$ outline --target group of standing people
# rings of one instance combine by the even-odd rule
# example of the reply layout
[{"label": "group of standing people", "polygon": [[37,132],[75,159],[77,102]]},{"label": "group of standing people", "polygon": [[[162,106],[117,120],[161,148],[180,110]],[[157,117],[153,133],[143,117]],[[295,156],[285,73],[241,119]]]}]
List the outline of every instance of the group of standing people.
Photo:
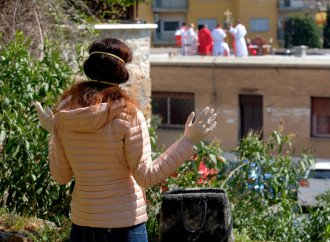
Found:
[{"label": "group of standing people", "polygon": [[198,32],[194,30],[194,25],[192,22],[187,29],[186,24],[187,23],[183,23],[181,29],[174,34],[177,36],[181,35],[181,55],[193,55],[197,54],[207,56],[211,55],[214,56],[230,56],[230,49],[228,45],[225,40],[227,36],[227,32],[229,32],[233,39],[233,44],[234,52],[236,56],[241,57],[248,56],[248,52],[247,47],[245,40],[245,36],[247,33],[245,26],[241,24],[239,20],[236,21],[236,26],[234,27],[230,25],[228,29],[224,29],[218,24],[216,28],[211,31],[209,30],[207,25],[205,23],[203,26]]}]

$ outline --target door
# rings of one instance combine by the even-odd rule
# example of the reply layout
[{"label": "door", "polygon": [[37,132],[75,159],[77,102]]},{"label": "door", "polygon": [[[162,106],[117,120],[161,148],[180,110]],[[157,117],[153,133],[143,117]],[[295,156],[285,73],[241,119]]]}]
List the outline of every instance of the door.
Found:
[{"label": "door", "polygon": [[[240,130],[239,135],[240,133],[240,139],[245,136],[247,136],[248,133],[251,129],[257,131],[262,131],[263,123],[263,110],[262,95],[239,95],[240,115]],[[262,132],[261,134],[261,139],[262,137]]]}]

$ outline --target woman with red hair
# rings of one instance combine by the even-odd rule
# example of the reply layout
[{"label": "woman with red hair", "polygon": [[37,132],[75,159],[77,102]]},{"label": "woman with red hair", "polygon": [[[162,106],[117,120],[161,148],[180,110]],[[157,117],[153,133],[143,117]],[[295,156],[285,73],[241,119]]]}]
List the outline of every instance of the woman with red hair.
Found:
[{"label": "woman with red hair", "polygon": [[70,241],[147,241],[147,235],[145,223],[147,219],[146,204],[144,189],[152,186],[165,179],[170,175],[195,153],[193,146],[213,130],[216,125],[216,115],[213,109],[206,107],[193,123],[194,112],[188,117],[183,137],[173,144],[157,160],[152,161],[149,134],[145,120],[136,100],[128,95],[119,85],[126,82],[130,77],[125,65],[132,60],[132,52],[126,45],[117,39],[107,38],[101,40],[94,41],[89,47],[89,56],[84,63],[84,71],[89,81],[76,84],[63,94],[54,114],[48,107],[46,113],[39,103],[35,103],[38,113],[39,119],[43,127],[50,132],[49,149],[50,170],[54,179],[61,184],[66,184],[75,176],[75,186],[72,194],[71,209],[71,216],[72,226],[70,236]]}]

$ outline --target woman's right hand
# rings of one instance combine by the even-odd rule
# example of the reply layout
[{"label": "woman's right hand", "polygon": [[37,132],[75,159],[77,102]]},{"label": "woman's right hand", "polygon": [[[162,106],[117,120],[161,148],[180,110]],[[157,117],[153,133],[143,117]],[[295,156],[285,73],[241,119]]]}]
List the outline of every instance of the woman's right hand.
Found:
[{"label": "woman's right hand", "polygon": [[195,113],[193,112],[190,114],[185,125],[185,127],[184,136],[194,145],[198,143],[202,140],[216,127],[217,121],[216,122],[217,115],[212,108],[206,107],[200,114],[196,119],[194,123],[192,123],[193,119],[194,119]]}]

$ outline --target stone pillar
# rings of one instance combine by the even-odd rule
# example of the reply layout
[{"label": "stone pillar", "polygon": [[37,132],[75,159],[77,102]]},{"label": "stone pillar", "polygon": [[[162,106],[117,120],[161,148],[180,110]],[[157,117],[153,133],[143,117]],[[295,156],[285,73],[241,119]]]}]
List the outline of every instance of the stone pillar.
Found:
[{"label": "stone pillar", "polygon": [[130,94],[134,96],[139,102],[143,112],[147,117],[151,117],[151,106],[150,102],[151,98],[151,90],[150,67],[150,54],[151,32],[152,30],[157,28],[157,24],[102,24],[98,25],[95,25],[95,29],[99,31],[101,39],[107,37],[116,38],[124,42],[133,52],[133,58],[132,63],[126,65],[130,74],[130,79],[124,86]]}]

